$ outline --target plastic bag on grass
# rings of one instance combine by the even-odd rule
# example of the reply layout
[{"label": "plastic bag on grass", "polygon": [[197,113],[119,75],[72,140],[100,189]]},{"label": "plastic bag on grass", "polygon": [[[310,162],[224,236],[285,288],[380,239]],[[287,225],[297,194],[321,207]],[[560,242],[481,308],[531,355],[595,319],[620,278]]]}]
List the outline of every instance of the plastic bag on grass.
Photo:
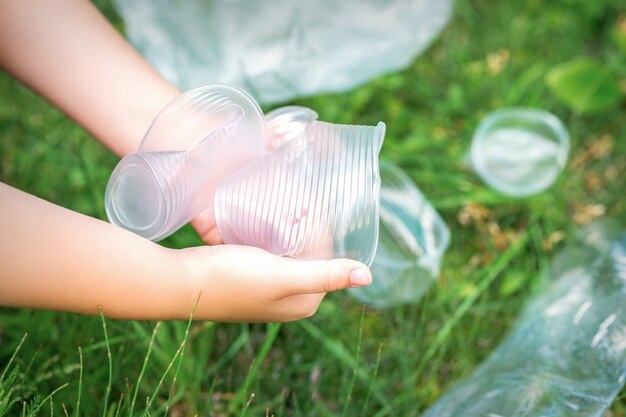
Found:
[{"label": "plastic bag on grass", "polygon": [[421,417],[598,417],[602,415],[622,388],[626,378],[626,234],[613,224],[599,223],[584,229],[581,241],[565,250],[552,264],[552,272],[556,279],[547,290],[529,304],[512,333],[472,375],[456,385],[430,408]]},{"label": "plastic bag on grass", "polygon": [[430,44],[448,20],[452,4],[451,0],[357,0],[335,1],[263,0],[259,1],[231,0],[144,1],[140,0],[116,0],[117,8],[124,19],[129,40],[165,77],[184,89],[206,83],[227,83],[246,88],[262,103],[275,103],[296,97],[350,89],[382,73],[404,68]]}]

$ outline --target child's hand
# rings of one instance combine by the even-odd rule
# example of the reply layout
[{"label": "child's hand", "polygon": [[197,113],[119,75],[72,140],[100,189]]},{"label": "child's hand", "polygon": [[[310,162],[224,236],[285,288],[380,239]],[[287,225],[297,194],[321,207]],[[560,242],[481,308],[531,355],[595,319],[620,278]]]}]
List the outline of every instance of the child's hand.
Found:
[{"label": "child's hand", "polygon": [[195,285],[190,295],[196,298],[201,291],[195,317],[221,321],[291,321],[311,316],[315,313],[326,292],[357,286],[369,285],[372,276],[366,266],[356,261],[344,259],[309,261],[278,257],[260,249],[246,246],[222,245],[220,246],[191,248],[180,251],[190,269],[191,282]]}]

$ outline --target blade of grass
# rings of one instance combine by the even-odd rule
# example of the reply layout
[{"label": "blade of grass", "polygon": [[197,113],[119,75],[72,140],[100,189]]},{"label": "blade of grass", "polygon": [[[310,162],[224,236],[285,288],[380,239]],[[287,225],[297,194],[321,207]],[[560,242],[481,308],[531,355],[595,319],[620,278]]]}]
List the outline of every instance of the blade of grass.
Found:
[{"label": "blade of grass", "polygon": [[39,403],[35,408],[29,411],[28,417],[32,417],[36,416],[37,412],[40,410],[44,403],[48,402],[54,395],[69,385],[69,383],[65,383],[51,392],[51,393],[42,400]]},{"label": "blade of grass", "polygon": [[255,394],[251,392],[250,397],[246,403],[245,404],[240,415],[240,417],[244,417],[246,411],[247,411],[255,397]]},{"label": "blade of grass", "polygon": [[0,376],[0,383],[4,380],[6,373],[11,366],[17,354],[21,348],[24,342],[28,335],[28,333],[25,333],[19,343],[9,360],[5,368]]},{"label": "blade of grass", "polygon": [[23,374],[26,375],[28,375],[30,370],[32,366],[35,362],[42,349],[42,345],[39,345],[34,355],[33,354],[28,364],[24,370],[23,369]]},{"label": "blade of grass", "polygon": [[77,397],[76,408],[75,413],[75,417],[79,417],[80,413],[81,399],[82,394],[83,374],[83,356],[81,347],[79,345],[78,349],[79,355],[79,381]]},{"label": "blade of grass", "polygon": [[108,405],[108,401],[112,386],[112,359],[110,347],[108,339],[108,335],[106,326],[106,322],[102,308],[100,308],[100,314],[105,340],[105,344],[107,353],[108,365],[108,381],[104,399],[103,412],[102,416],[106,417]]},{"label": "blade of grass", "polygon": [[124,398],[124,394],[123,391],[120,395],[120,399],[118,400],[117,407],[115,411],[115,413],[114,417],[118,417],[122,406],[122,402]]},{"label": "blade of grass", "polygon": [[[190,327],[193,320],[194,313],[200,297],[199,295],[193,307],[188,320],[184,338],[181,342],[178,348],[173,357],[169,363],[164,373],[160,379],[151,397],[148,397],[146,407],[142,415],[145,416],[149,415],[149,409],[157,395],[159,390],[163,384],[165,378],[169,372],[173,365],[176,360],[183,350],[186,345]],[[169,396],[168,399],[169,402]]]},{"label": "blade of grass", "polygon": [[145,356],[141,370],[136,383],[131,403],[131,407],[128,416],[132,417],[139,389],[140,384],[145,372],[149,360],[156,335],[161,324],[160,320],[155,325],[150,339],[148,344],[148,348]]},{"label": "blade of grass", "polygon": [[[171,404],[170,403],[173,393],[174,389],[180,369],[184,356],[185,349],[186,343],[185,343],[182,348],[176,369],[170,388],[165,410],[164,415],[167,416]],[[193,316],[193,311],[182,340],[187,341],[189,338],[189,332],[191,324],[191,320]],[[194,308],[195,311],[195,305]]]}]

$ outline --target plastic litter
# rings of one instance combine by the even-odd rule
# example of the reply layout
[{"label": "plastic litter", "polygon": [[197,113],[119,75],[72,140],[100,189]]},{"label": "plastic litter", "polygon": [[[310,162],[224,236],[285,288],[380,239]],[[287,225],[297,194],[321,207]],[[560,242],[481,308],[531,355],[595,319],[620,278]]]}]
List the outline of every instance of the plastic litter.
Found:
[{"label": "plastic litter", "polygon": [[406,68],[418,54],[422,52],[439,33],[448,21],[452,7],[452,0],[353,0],[335,1],[263,0],[251,2],[244,0],[190,0],[175,2],[168,0],[116,0],[115,4],[125,22],[126,34],[133,45],[169,80],[184,89],[207,83],[226,83],[245,88],[261,103],[276,103],[296,97],[350,89],[384,73]]},{"label": "plastic litter", "polygon": [[450,231],[440,216],[409,177],[398,167],[387,161],[381,161],[380,166],[381,185],[380,198],[380,230],[378,248],[371,267],[374,280],[368,287],[350,289],[349,293],[356,299],[364,303],[378,307],[388,307],[400,304],[417,302],[439,275],[442,259],[450,241]]},{"label": "plastic litter", "polygon": [[383,141],[385,126],[380,122],[377,127],[335,125],[314,120],[300,134],[254,163],[249,164],[220,183],[215,196],[215,215],[220,235],[226,243],[257,246],[279,255],[312,259],[347,257],[370,264],[375,253],[378,236],[378,212],[380,180],[378,170],[378,154]]},{"label": "plastic litter", "polygon": [[480,177],[491,187],[504,194],[521,197],[537,193],[546,189],[554,183],[565,166],[569,151],[569,136],[566,128],[557,117],[545,111],[534,109],[513,108],[496,111],[490,114],[481,122],[474,135],[471,148],[471,164]]},{"label": "plastic litter", "polygon": [[212,215],[224,243],[257,246],[279,255],[311,259],[347,257],[371,264],[378,240],[379,195],[380,185],[378,157],[384,138],[385,126],[381,121],[376,127],[339,125],[317,121],[317,113],[304,107],[292,106],[274,110],[265,119],[253,99],[234,87],[214,85],[188,91],[168,105],[154,121],[142,143],[139,152],[124,156],[111,176],[105,196],[106,211],[111,222],[153,240],[163,239],[202,212]]},{"label": "plastic litter", "polygon": [[168,236],[205,210],[211,210],[214,191],[219,181],[230,173],[262,155],[265,151],[266,137],[263,115],[255,101],[240,89],[222,85],[208,85],[188,91],[172,101],[155,119],[145,136],[137,152],[124,156],[111,175],[105,194],[105,205],[107,216],[112,223],[125,228],[151,240],[159,240]]},{"label": "plastic litter", "polygon": [[501,417],[601,417],[623,386],[626,378],[626,235],[618,225],[604,222],[591,225],[582,231],[581,240],[557,256],[552,264],[552,273],[556,279],[547,290],[529,304],[512,333],[472,375],[456,385],[421,416],[424,417],[474,417],[478,416]]}]

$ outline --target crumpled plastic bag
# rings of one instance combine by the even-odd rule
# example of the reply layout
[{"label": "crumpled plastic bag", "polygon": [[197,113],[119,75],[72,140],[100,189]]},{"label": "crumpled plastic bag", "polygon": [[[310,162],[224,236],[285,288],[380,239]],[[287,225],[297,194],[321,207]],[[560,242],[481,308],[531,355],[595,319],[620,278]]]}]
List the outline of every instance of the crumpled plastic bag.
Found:
[{"label": "crumpled plastic bag", "polygon": [[626,380],[626,232],[616,223],[607,220],[589,225],[582,231],[578,241],[565,249],[551,263],[551,275],[556,279],[526,307],[517,325],[497,349],[466,379],[458,383],[421,416],[424,417],[601,417],[622,389]]},{"label": "crumpled plastic bag", "polygon": [[452,7],[452,0],[348,0],[342,1],[322,0],[312,1],[290,0],[189,0],[183,1],[161,0],[116,0],[117,8],[124,20],[129,41],[168,79],[183,89],[207,83],[224,83],[236,85],[250,91],[257,100],[265,104],[285,101],[295,97],[307,96],[323,92],[345,91],[383,73],[405,68],[429,45],[448,21]]}]

